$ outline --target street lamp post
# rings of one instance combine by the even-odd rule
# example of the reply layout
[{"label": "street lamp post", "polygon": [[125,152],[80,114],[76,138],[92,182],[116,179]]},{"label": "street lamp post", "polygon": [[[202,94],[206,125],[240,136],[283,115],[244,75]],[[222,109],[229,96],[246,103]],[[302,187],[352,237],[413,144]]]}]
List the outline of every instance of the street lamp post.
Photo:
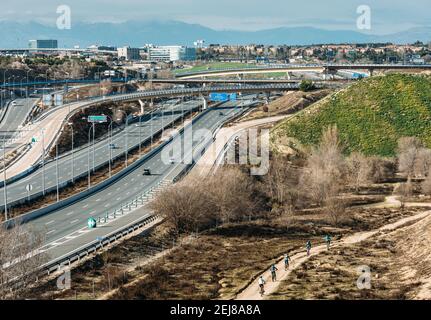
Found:
[{"label": "street lamp post", "polygon": [[125,130],[125,166],[127,169],[128,165],[128,134],[127,130],[128,126],[128,116],[126,112],[122,110],[118,110],[121,112],[125,115],[126,119]]},{"label": "street lamp post", "polygon": [[141,135],[142,137],[141,121],[142,118],[140,114],[139,119],[139,155],[141,154],[141,150],[142,140]]},{"label": "street lamp post", "polygon": [[112,146],[113,148],[112,140],[112,136],[113,120],[110,116],[106,115],[107,119],[108,117],[110,121],[109,127],[108,125],[109,145],[109,177],[111,177],[112,169],[112,164],[111,166],[112,160]]},{"label": "street lamp post", "polygon": [[5,142],[5,136],[3,136],[3,165],[4,191],[4,207],[5,221],[9,220],[8,219],[8,215],[7,198],[7,185],[6,178],[7,180],[6,169],[6,161],[5,154],[6,156],[5,147],[6,149]]},{"label": "street lamp post", "polygon": [[56,199],[58,203],[59,201],[59,178],[58,161],[58,157],[59,159],[58,152],[58,139],[56,142]]},{"label": "street lamp post", "polygon": [[31,71],[32,70],[28,70],[27,73],[27,79],[26,94],[26,98],[28,98],[28,94],[29,80],[29,74]]},{"label": "street lamp post", "polygon": [[69,122],[68,123],[69,127],[70,125],[71,131],[71,143],[72,149],[71,153],[72,159],[71,158],[72,164],[72,183],[74,183],[74,134],[73,123]]},{"label": "street lamp post", "polygon": [[42,183],[43,195],[45,195],[45,158],[45,148],[44,137],[45,139],[44,133],[45,129],[43,128],[41,129],[42,137],[42,149],[41,153],[42,161]]},{"label": "street lamp post", "polygon": [[88,133],[88,189],[90,189],[91,185],[91,179],[90,174],[91,176],[90,158],[90,145],[91,141],[90,136],[90,130],[91,132],[93,125],[94,127],[94,122],[93,122],[91,127],[89,128]]},{"label": "street lamp post", "polygon": [[112,173],[112,163],[111,165],[112,159],[112,129],[113,123],[112,118],[109,127],[109,145],[110,143],[109,150],[109,177],[111,177]]},{"label": "street lamp post", "polygon": [[92,128],[93,128],[92,133],[92,144],[93,154],[92,159],[93,163],[93,167],[92,170],[94,174],[95,170],[95,127],[94,122]]},{"label": "street lamp post", "polygon": [[150,115],[150,128],[151,144],[150,148],[152,151],[153,147],[153,113],[154,109],[152,109]]}]

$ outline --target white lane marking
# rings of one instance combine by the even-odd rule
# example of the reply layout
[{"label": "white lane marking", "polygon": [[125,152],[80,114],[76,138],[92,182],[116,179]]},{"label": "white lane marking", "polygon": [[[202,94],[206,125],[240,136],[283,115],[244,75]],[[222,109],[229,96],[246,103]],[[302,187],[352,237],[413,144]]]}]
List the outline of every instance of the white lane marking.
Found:
[{"label": "white lane marking", "polygon": [[79,221],[79,219],[76,219],[70,222],[70,224],[71,224],[75,223]]},{"label": "white lane marking", "polygon": [[51,233],[55,232],[55,230],[52,230],[48,232],[45,234],[47,235]]},{"label": "white lane marking", "polygon": [[73,214],[75,212],[73,211],[70,212],[65,215],[69,216]]},{"label": "white lane marking", "polygon": [[44,224],[47,225],[51,224],[55,222],[53,219],[52,221],[50,221]]},{"label": "white lane marking", "polygon": [[88,204],[87,204],[83,206],[84,209],[88,207]]}]

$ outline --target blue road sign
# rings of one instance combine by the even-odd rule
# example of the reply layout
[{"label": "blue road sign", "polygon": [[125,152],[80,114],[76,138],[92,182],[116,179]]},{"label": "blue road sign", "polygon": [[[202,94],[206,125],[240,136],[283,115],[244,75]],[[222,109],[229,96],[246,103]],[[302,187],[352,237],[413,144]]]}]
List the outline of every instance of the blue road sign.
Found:
[{"label": "blue road sign", "polygon": [[227,93],[210,93],[209,97],[211,101],[217,101],[221,102],[228,101],[229,99],[229,97]]},{"label": "blue road sign", "polygon": [[229,93],[210,93],[209,97],[211,101],[225,102],[230,100],[231,101],[236,101],[237,99],[237,94],[235,93],[227,94]]}]

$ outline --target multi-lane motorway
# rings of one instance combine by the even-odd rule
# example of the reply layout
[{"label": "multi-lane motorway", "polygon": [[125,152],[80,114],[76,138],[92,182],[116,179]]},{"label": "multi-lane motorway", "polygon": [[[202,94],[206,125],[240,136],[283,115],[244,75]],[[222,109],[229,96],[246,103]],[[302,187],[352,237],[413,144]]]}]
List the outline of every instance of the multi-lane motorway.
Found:
[{"label": "multi-lane motorway", "polygon": [[[89,168],[92,169],[109,163],[110,158],[113,159],[125,153],[126,147],[126,135],[127,137],[127,150],[137,146],[141,142],[150,138],[152,134],[167,126],[183,117],[183,114],[198,108],[201,104],[201,100],[193,100],[178,104],[165,104],[162,109],[157,110],[148,115],[149,119],[141,122],[141,126],[136,121],[123,130],[112,137],[95,143],[89,147],[77,149],[74,153],[70,153],[56,161],[51,161],[40,167],[26,177],[9,184],[7,184],[7,200],[9,205],[18,201],[25,201],[28,197],[32,198],[35,195],[41,195],[44,186],[46,190],[52,190],[56,188],[57,184],[57,164],[58,166],[58,184],[62,185],[88,173]],[[0,206],[4,205],[4,200],[2,196],[0,202]],[[3,186],[0,190],[0,195],[4,194]],[[26,190],[29,184],[31,187],[31,191]]]},{"label": "multi-lane motorway", "polygon": [[[28,222],[30,226],[45,233],[47,245],[43,248],[52,260],[80,247],[83,243],[95,240],[110,231],[109,226],[102,226],[90,231],[85,228],[88,217],[103,217],[136,198],[152,188],[166,181],[170,182],[183,170],[190,164],[179,161],[165,161],[162,148],[152,155],[131,172],[119,179],[102,190],[72,204],[49,214]],[[175,145],[183,145],[182,155],[193,154],[198,157],[202,153],[202,149],[208,141],[194,134],[202,134],[202,128],[212,132],[223,123],[234,115],[238,114],[255,102],[251,99],[243,102],[243,108],[237,107],[241,102],[226,102],[222,107],[208,110],[194,122],[192,143],[184,143],[187,134],[182,133],[166,145],[165,149]],[[125,215],[117,219],[114,223],[127,225],[132,216]],[[151,214],[148,208],[139,214],[142,216]],[[145,169],[150,169],[152,175],[143,175]]]}]

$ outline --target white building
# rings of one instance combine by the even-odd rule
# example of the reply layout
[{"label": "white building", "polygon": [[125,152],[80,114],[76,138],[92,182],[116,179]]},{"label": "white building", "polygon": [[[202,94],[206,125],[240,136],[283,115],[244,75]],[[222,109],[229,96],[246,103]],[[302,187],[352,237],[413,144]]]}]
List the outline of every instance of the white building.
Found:
[{"label": "white building", "polygon": [[196,60],[196,52],[195,48],[191,48],[183,46],[156,46],[149,48],[149,59],[153,61],[165,61],[163,62],[172,61],[180,61],[178,60],[187,61]]},{"label": "white building", "polygon": [[128,46],[123,47],[117,48],[118,58],[123,58],[128,61],[133,60],[141,60],[140,51],[142,50],[139,48],[132,48]]}]

